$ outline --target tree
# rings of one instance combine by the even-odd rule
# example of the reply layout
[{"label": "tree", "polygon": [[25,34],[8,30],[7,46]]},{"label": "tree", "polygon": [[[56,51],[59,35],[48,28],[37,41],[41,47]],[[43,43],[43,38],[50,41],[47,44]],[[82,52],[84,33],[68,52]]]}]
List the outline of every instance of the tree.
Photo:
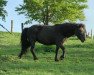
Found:
[{"label": "tree", "polygon": [[24,14],[28,19],[29,20],[25,22],[27,23],[31,23],[33,19],[34,20],[37,21],[44,24],[44,25],[48,25],[48,23],[61,23],[67,20],[68,21],[73,21],[71,22],[79,20],[84,20],[85,18],[83,11],[86,7],[87,9],[87,5],[85,3],[88,1],[86,0],[24,0],[23,4],[16,8],[16,11],[20,14]]},{"label": "tree", "polygon": [[5,15],[7,15],[7,13],[5,9],[3,8],[6,6],[7,2],[6,0],[0,0],[0,19],[5,20]]}]

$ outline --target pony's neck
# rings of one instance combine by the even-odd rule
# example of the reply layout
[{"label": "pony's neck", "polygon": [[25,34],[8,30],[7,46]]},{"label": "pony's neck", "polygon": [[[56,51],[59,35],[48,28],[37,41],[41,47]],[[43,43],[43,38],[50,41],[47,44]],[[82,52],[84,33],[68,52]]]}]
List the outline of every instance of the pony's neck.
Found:
[{"label": "pony's neck", "polygon": [[62,27],[62,33],[61,31],[62,35],[63,35],[68,38],[69,37],[73,36],[74,34],[75,36],[76,25],[68,25],[70,26]]},{"label": "pony's neck", "polygon": [[71,29],[73,30],[68,30],[68,32],[65,32],[64,36],[65,34],[65,38],[66,36],[67,38],[72,36],[75,35],[75,29]]}]

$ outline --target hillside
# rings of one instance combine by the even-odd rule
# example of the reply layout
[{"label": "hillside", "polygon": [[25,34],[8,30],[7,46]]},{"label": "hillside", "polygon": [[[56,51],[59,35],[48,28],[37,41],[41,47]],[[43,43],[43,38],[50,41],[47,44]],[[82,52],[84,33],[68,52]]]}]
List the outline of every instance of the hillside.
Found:
[{"label": "hillside", "polygon": [[[36,54],[39,60],[35,61],[33,60],[32,55],[28,49],[28,53],[21,58],[23,59],[20,59],[17,57],[20,51],[20,33],[13,33],[13,35],[10,34],[5,32],[0,32],[0,75],[94,75],[94,40],[92,40],[88,38],[85,43],[81,43],[77,38],[72,38],[68,39],[65,43],[66,52],[66,56],[64,60],[62,61],[56,62],[54,61],[55,51],[54,53],[55,46],[44,46],[38,43],[36,43]],[[44,50],[49,50],[47,49],[51,50],[47,52]],[[59,54],[61,54],[61,50],[59,50]]]}]

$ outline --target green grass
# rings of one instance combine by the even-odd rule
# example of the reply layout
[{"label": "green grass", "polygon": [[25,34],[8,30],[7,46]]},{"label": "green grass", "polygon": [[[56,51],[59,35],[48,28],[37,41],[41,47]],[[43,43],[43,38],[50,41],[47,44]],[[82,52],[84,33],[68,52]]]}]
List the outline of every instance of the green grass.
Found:
[{"label": "green grass", "polygon": [[[46,47],[38,43],[36,45],[36,54],[39,59],[40,60],[35,61],[33,60],[32,55],[29,50],[28,53],[21,58],[23,59],[18,59],[18,57],[17,57],[20,51],[20,35],[19,33],[15,33],[12,35],[8,33],[2,32],[0,32],[0,75],[94,75],[94,40],[88,39],[87,40],[85,43],[81,43],[80,41],[75,38],[71,38],[66,41],[65,44],[66,52],[66,56],[64,60],[62,61],[56,62],[54,61],[54,57],[55,53],[54,52],[55,46],[49,46],[51,47],[46,46]],[[59,57],[61,54],[61,50],[59,50]],[[50,51],[50,53],[48,49],[52,49]],[[47,52],[44,50],[48,50]]]}]

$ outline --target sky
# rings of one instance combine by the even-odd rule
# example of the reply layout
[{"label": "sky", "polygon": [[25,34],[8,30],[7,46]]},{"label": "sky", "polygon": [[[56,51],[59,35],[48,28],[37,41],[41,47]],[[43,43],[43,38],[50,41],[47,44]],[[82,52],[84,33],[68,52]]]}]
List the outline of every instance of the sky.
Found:
[{"label": "sky", "polygon": [[[7,6],[8,7],[5,7],[6,10],[8,14],[8,16],[6,16],[6,21],[5,22],[1,20],[0,19],[0,24],[2,24],[4,26],[10,31],[11,21],[12,19],[14,23],[13,31],[16,32],[21,32],[21,23],[25,22],[27,20],[24,15],[17,15],[19,14],[15,11],[15,7],[20,6],[18,5],[23,3],[23,0],[6,0],[8,1]],[[94,6],[93,2],[94,4],[94,0],[88,0],[87,5],[88,3],[88,8],[84,10],[85,15],[86,17],[85,21],[81,22],[82,24],[83,22],[86,26],[87,32],[91,32],[91,28],[92,29],[94,30],[94,24],[93,26],[94,22]],[[38,23],[34,21],[33,21],[31,25],[36,24]],[[6,31],[4,29],[0,27],[0,31]]]}]

